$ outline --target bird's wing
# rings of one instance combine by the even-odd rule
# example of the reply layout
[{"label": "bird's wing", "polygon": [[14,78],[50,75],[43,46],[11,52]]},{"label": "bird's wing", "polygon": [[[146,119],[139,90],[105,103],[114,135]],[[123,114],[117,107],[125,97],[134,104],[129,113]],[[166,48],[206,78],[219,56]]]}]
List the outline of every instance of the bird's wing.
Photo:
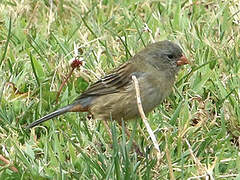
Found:
[{"label": "bird's wing", "polygon": [[131,77],[132,74],[137,71],[137,70],[136,66],[132,63],[130,62],[126,62],[128,63],[125,63],[118,68],[116,70],[102,78],[90,86],[78,99],[80,99],[91,96],[97,96],[109,94],[118,92],[132,82]]}]

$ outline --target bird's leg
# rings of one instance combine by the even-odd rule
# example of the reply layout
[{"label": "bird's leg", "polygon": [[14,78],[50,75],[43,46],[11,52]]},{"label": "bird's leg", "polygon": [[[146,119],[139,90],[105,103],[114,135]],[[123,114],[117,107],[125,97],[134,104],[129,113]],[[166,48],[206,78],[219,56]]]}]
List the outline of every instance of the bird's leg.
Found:
[{"label": "bird's leg", "polygon": [[[136,142],[133,140],[132,142],[135,150],[138,155],[143,156],[143,154],[140,150]],[[127,128],[123,128],[125,129],[125,132],[130,140],[131,136],[131,135],[128,129]],[[119,126],[122,128],[122,121],[118,121]],[[124,122],[124,127],[126,127],[124,121],[123,124]]]},{"label": "bird's leg", "polygon": [[[109,134],[109,135],[111,139],[111,141],[113,141],[112,138],[112,134],[108,124],[107,121],[102,121],[104,126],[105,126],[106,129],[108,134]],[[132,142],[135,150],[138,155],[143,156],[143,154],[140,150],[138,146],[134,140]],[[130,140],[131,135],[127,128],[125,128],[125,132],[127,135]],[[118,123],[120,127],[121,128],[122,128],[122,124],[119,120]]]},{"label": "bird's leg", "polygon": [[107,121],[103,121],[103,123],[112,141],[112,134],[108,124]]}]

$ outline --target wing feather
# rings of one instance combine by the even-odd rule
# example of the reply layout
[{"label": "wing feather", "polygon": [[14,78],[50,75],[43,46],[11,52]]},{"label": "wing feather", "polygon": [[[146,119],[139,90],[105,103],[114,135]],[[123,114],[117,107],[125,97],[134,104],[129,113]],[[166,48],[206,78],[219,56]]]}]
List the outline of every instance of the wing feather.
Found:
[{"label": "wing feather", "polygon": [[92,96],[97,96],[109,94],[118,92],[126,86],[126,85],[131,83],[131,77],[132,73],[136,72],[137,69],[136,68],[131,62],[126,62],[114,71],[102,78],[90,86],[77,100],[87,97]]}]

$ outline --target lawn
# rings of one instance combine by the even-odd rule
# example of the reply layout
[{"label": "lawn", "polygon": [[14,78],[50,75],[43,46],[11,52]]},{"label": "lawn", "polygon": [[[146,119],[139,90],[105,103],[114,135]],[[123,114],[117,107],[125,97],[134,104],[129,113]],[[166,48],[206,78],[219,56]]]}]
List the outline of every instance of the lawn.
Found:
[{"label": "lawn", "polygon": [[[200,178],[221,179],[240,179],[240,105],[240,4],[238,0],[220,1],[215,0],[191,1],[172,0],[168,1],[104,0],[44,0],[40,1],[22,0],[2,0],[0,4],[0,162],[0,179],[137,179],[196,179]],[[112,133],[112,138],[108,133],[102,121],[89,119],[85,113],[69,113],[44,123],[30,130],[25,128],[28,124],[49,113],[72,102],[91,84],[124,62],[128,61],[131,57],[150,43],[167,39],[180,45],[191,64],[185,66],[179,73],[171,95],[151,113],[147,115],[148,121],[157,139],[161,153],[161,159],[157,160],[157,152],[141,118],[127,123],[122,129],[114,122],[109,123],[109,127]],[[83,66],[76,68],[60,94],[58,102],[56,102],[57,94],[62,83],[71,70],[71,63],[76,58],[83,60]],[[144,156],[138,155],[132,145],[134,140],[142,151]],[[125,127],[131,132],[130,140],[124,132]]]}]

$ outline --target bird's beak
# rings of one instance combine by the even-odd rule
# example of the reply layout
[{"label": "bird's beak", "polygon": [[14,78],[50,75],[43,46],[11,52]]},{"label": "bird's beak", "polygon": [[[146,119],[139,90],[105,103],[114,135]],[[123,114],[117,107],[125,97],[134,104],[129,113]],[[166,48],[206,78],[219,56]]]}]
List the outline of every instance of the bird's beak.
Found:
[{"label": "bird's beak", "polygon": [[177,64],[177,66],[181,66],[186,64],[190,64],[187,58],[183,55],[179,58],[181,59],[178,59]]}]

